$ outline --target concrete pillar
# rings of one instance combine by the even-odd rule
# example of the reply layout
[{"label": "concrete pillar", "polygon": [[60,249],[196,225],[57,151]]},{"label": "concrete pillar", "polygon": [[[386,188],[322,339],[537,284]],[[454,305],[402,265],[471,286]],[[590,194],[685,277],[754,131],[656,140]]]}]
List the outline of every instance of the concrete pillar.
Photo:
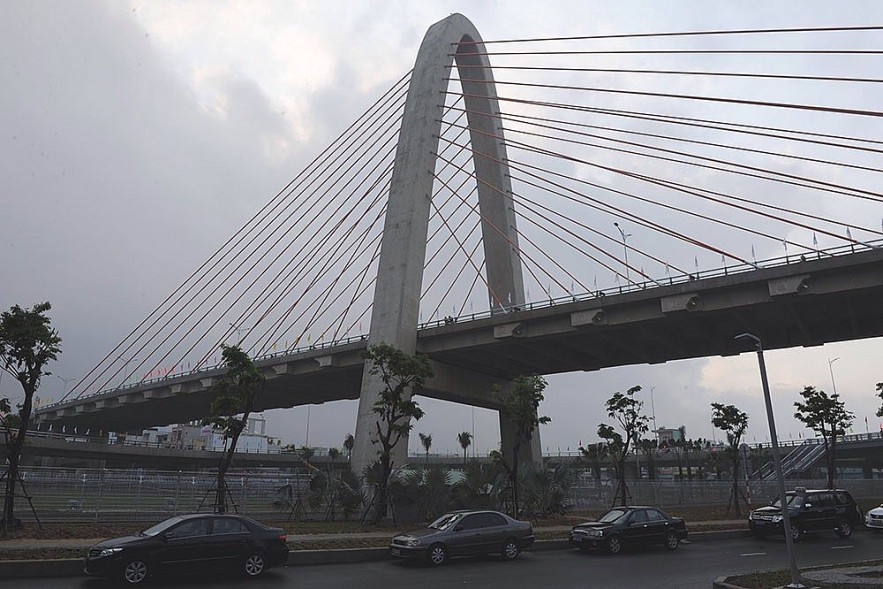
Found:
[{"label": "concrete pillar", "polygon": [[[527,466],[540,466],[542,463],[542,457],[539,431],[535,430],[529,443],[521,446],[519,453],[519,469],[523,468]],[[512,450],[515,444],[516,438],[516,426],[500,412],[499,416],[500,422],[501,446],[501,451],[507,463],[511,463]]]},{"label": "concrete pillar", "polygon": [[[454,14],[430,27],[420,47],[409,87],[395,159],[378,269],[368,345],[388,343],[411,355],[416,349],[416,337],[430,207],[445,92],[452,62],[455,58],[463,85],[478,186],[479,202],[483,217],[482,232],[492,311],[499,312],[524,302],[524,291],[505,147],[502,139],[502,124],[492,117],[499,109],[488,60],[485,51],[479,34],[470,21],[460,14]],[[377,449],[372,441],[376,420],[372,407],[383,385],[378,377],[370,375],[368,365],[363,373],[352,461],[353,468],[358,473],[377,459]],[[394,465],[407,462],[407,439],[402,439],[394,454]],[[458,46],[463,41],[471,44]]]}]

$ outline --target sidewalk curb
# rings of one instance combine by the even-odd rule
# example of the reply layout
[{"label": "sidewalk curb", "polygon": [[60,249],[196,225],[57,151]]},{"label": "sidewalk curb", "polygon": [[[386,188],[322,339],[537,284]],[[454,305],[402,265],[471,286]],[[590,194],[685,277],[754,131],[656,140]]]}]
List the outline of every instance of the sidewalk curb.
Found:
[{"label": "sidewalk curb", "polygon": [[[332,564],[346,564],[392,560],[386,547],[371,548],[308,550],[290,550],[287,566],[302,566]],[[0,561],[0,578],[70,577],[82,575],[83,559],[59,559],[57,560],[20,560]],[[689,540],[719,540],[742,537],[750,534],[747,530],[723,530],[719,531],[697,532],[690,534]],[[536,541],[528,551],[538,552],[571,549],[568,539]]]}]

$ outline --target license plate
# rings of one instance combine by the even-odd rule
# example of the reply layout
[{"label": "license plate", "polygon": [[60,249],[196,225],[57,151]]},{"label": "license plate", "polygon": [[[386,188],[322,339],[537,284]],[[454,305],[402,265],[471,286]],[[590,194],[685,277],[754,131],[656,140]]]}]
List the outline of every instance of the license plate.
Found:
[{"label": "license plate", "polygon": [[393,555],[401,555],[402,553],[400,549],[396,548],[392,548],[391,551]]}]

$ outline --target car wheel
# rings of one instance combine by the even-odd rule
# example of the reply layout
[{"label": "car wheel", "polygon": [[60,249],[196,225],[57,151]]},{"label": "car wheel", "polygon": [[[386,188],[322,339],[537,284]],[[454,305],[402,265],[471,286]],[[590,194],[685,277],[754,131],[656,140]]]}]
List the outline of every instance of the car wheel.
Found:
[{"label": "car wheel", "polygon": [[802,532],[799,526],[795,524],[791,524],[791,536],[793,541],[798,542],[802,537]]},{"label": "car wheel", "polygon": [[126,563],[122,570],[122,580],[128,585],[142,585],[147,578],[148,574],[148,567],[146,561],[139,559],[133,559],[126,562]]},{"label": "car wheel", "polygon": [[666,549],[671,551],[677,549],[679,544],[680,540],[676,532],[670,530],[666,535],[664,544]]},{"label": "car wheel", "polygon": [[609,553],[614,555],[620,553],[622,549],[622,544],[621,540],[619,536],[614,535],[609,538],[607,542],[607,548]]},{"label": "car wheel", "polygon": [[842,538],[848,538],[852,535],[853,527],[849,520],[844,519],[839,522],[838,526],[835,530],[838,536]]},{"label": "car wheel", "polygon": [[259,553],[250,553],[246,558],[244,562],[244,572],[249,577],[256,577],[262,574],[266,567],[264,557]]},{"label": "car wheel", "polygon": [[519,556],[520,548],[517,539],[511,538],[507,539],[502,548],[502,553],[503,557],[507,560],[513,560]]},{"label": "car wheel", "polygon": [[427,553],[427,560],[431,566],[440,566],[446,563],[447,559],[447,550],[443,544],[433,544],[429,549]]}]

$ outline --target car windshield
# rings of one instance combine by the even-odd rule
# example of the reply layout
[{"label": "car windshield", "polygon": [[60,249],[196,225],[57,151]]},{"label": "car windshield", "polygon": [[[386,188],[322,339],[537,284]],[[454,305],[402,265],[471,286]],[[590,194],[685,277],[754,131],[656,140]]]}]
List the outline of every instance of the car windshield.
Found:
[{"label": "car windshield", "polygon": [[141,535],[148,536],[155,536],[163,532],[179,522],[184,521],[179,517],[172,517],[140,532]]},{"label": "car windshield", "polygon": [[628,510],[622,509],[612,509],[605,514],[597,521],[602,522],[614,522],[624,517],[628,514]]},{"label": "car windshield", "polygon": [[[791,494],[786,494],[788,507],[799,506],[803,504],[803,496],[799,495]],[[781,504],[778,496],[770,505],[773,507],[781,508]]]},{"label": "car windshield", "polygon": [[447,514],[442,516],[427,526],[432,529],[445,530],[452,526],[452,525],[462,517],[462,514]]}]

